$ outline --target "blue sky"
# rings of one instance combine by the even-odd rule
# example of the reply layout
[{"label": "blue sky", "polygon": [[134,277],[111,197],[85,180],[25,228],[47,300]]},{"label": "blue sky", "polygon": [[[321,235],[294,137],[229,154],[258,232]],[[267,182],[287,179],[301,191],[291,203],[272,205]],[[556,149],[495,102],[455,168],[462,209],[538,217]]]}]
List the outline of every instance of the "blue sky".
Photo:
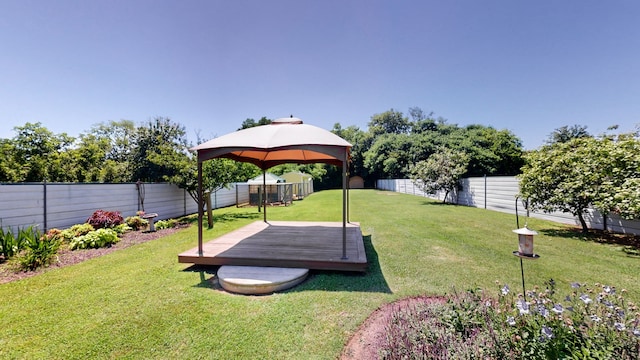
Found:
[{"label": "blue sky", "polygon": [[640,3],[636,1],[545,0],[531,1],[497,0],[442,1],[419,0],[229,1],[94,0],[90,1],[0,0],[0,138],[14,137],[13,127],[37,121],[55,133],[65,132],[75,137],[100,122],[124,119],[140,122],[164,115],[185,126],[191,139],[217,137],[237,129],[246,118],[297,116],[310,124],[329,129],[337,122],[366,129],[371,116],[393,108],[408,114],[409,107],[417,106],[458,125],[479,124],[512,131],[528,150],[539,147],[553,130],[563,125],[584,124],[592,134],[603,133],[611,125],[620,125],[620,131],[632,131],[640,121]]}]

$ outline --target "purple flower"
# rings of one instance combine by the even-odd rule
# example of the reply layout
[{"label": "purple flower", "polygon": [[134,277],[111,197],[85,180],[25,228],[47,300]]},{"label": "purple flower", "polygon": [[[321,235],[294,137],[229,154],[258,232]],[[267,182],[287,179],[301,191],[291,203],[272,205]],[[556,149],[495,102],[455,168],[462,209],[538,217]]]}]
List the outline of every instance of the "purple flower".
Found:
[{"label": "purple flower", "polygon": [[615,288],[607,285],[603,287],[604,292],[607,294],[611,295],[615,294]]},{"label": "purple flower", "polygon": [[574,288],[579,288],[581,286],[580,283],[576,282],[572,282],[574,283],[571,283],[571,287]]},{"label": "purple flower", "polygon": [[561,314],[564,310],[563,306],[560,304],[555,304],[553,308],[552,309],[553,312],[557,314]]},{"label": "purple flower", "polygon": [[508,316],[506,321],[508,325],[513,326],[517,325],[516,324],[514,317],[510,316]]},{"label": "purple flower", "polygon": [[549,312],[545,306],[543,305],[538,305],[537,310],[540,315],[546,318],[549,314]]},{"label": "purple flower", "polygon": [[613,309],[614,307],[614,305],[610,302],[608,300],[604,300],[604,298],[601,302],[608,308]]},{"label": "purple flower", "polygon": [[580,300],[581,300],[586,304],[588,304],[592,302],[591,298],[589,298],[589,296],[585,294],[583,294],[580,296]]},{"label": "purple flower", "polygon": [[602,320],[596,315],[592,315],[591,314],[590,319],[595,322],[599,322]]},{"label": "purple flower", "polygon": [[635,329],[632,331],[633,335],[639,337],[640,335],[640,330],[636,328],[637,329]]},{"label": "purple flower", "polygon": [[541,334],[548,339],[554,338],[553,337],[553,333],[552,329],[548,327],[546,326],[547,325],[543,326],[541,330]]},{"label": "purple flower", "polygon": [[619,322],[615,322],[614,325],[615,329],[619,331],[624,331],[626,328],[624,324]]},{"label": "purple flower", "polygon": [[507,295],[510,291],[510,288],[506,284],[502,287],[501,292],[503,296]]},{"label": "purple flower", "polygon": [[529,304],[525,301],[521,299],[522,300],[518,300],[516,304],[516,307],[519,311],[520,315],[524,315],[529,314]]}]

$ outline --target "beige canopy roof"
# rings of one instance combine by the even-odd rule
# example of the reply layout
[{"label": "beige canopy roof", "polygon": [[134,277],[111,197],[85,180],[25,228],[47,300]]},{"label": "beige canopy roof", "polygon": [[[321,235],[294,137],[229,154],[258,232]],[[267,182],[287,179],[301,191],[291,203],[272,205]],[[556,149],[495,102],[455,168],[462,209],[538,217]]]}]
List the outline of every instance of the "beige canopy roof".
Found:
[{"label": "beige canopy roof", "polygon": [[252,163],[264,170],[283,163],[326,163],[343,166],[343,161],[348,159],[351,144],[331,132],[311,125],[305,124],[299,118],[280,118],[267,125],[259,126],[241,130],[213,139],[191,149],[197,152],[199,162],[221,157],[228,158],[238,161]]}]

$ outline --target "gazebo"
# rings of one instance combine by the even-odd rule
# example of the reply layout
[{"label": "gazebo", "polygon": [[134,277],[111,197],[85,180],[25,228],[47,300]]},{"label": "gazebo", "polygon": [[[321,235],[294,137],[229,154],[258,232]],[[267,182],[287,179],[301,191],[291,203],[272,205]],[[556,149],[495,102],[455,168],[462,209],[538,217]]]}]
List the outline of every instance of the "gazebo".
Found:
[{"label": "gazebo", "polygon": [[[347,170],[351,144],[329,131],[303,123],[300,119],[292,117],[277,119],[270,124],[241,130],[211,140],[192,148],[197,151],[198,169],[198,193],[201,197],[203,193],[202,180],[202,163],[213,158],[228,158],[238,161],[251,163],[262,169],[264,175],[267,169],[273,166],[286,163],[327,163],[342,167],[342,217],[341,236],[342,248],[340,261],[347,262],[351,260],[358,262],[357,266],[348,266],[344,269],[363,271],[366,266],[366,259],[360,230],[358,224],[348,224],[348,191]],[[221,265],[229,264],[236,265],[282,264],[282,259],[248,259],[233,261],[229,259],[231,245],[219,252],[223,254],[216,255],[219,259],[214,261],[205,252],[203,244],[203,206],[200,202],[198,221],[198,248],[179,255],[179,262]],[[284,231],[298,234],[297,239],[309,237],[304,231],[312,232],[321,228],[324,234],[328,228],[336,228],[336,224],[306,222],[298,224],[281,224]],[[267,212],[265,206],[263,225],[254,225],[254,230],[241,229],[240,233],[246,233],[247,238],[236,240],[227,239],[237,245],[245,245],[256,239],[258,233],[268,233],[273,222],[267,222]],[[347,250],[347,232],[355,229],[359,235],[355,259],[350,259]],[[328,262],[335,262],[335,259],[318,259],[318,268],[342,270],[340,265],[327,265]],[[290,266],[300,266],[300,261],[292,260]],[[270,236],[277,236],[272,228]],[[321,236],[315,242],[322,242]],[[358,237],[351,234],[349,238]],[[266,181],[263,175],[263,186]],[[361,265],[364,257],[364,267]],[[309,252],[308,248],[303,252]]]}]

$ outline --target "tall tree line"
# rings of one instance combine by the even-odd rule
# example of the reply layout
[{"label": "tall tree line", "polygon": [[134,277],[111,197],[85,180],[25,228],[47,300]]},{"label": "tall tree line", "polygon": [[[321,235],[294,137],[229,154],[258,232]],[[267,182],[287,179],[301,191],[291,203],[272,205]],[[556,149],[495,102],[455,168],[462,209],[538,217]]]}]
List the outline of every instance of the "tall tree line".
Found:
[{"label": "tall tree line", "polygon": [[470,159],[462,176],[505,175],[517,175],[524,164],[522,141],[508,130],[498,130],[490,126],[472,125],[461,127],[456,124],[451,124],[441,117],[436,118],[433,113],[427,113],[417,107],[409,108],[409,116],[405,116],[402,112],[392,109],[372,116],[366,131],[354,126],[343,127],[339,122],[335,124],[332,131],[352,144],[350,174],[362,176],[367,184],[372,185],[376,179],[387,178],[410,178],[413,165],[421,161],[425,161],[442,148],[465,154]]}]

